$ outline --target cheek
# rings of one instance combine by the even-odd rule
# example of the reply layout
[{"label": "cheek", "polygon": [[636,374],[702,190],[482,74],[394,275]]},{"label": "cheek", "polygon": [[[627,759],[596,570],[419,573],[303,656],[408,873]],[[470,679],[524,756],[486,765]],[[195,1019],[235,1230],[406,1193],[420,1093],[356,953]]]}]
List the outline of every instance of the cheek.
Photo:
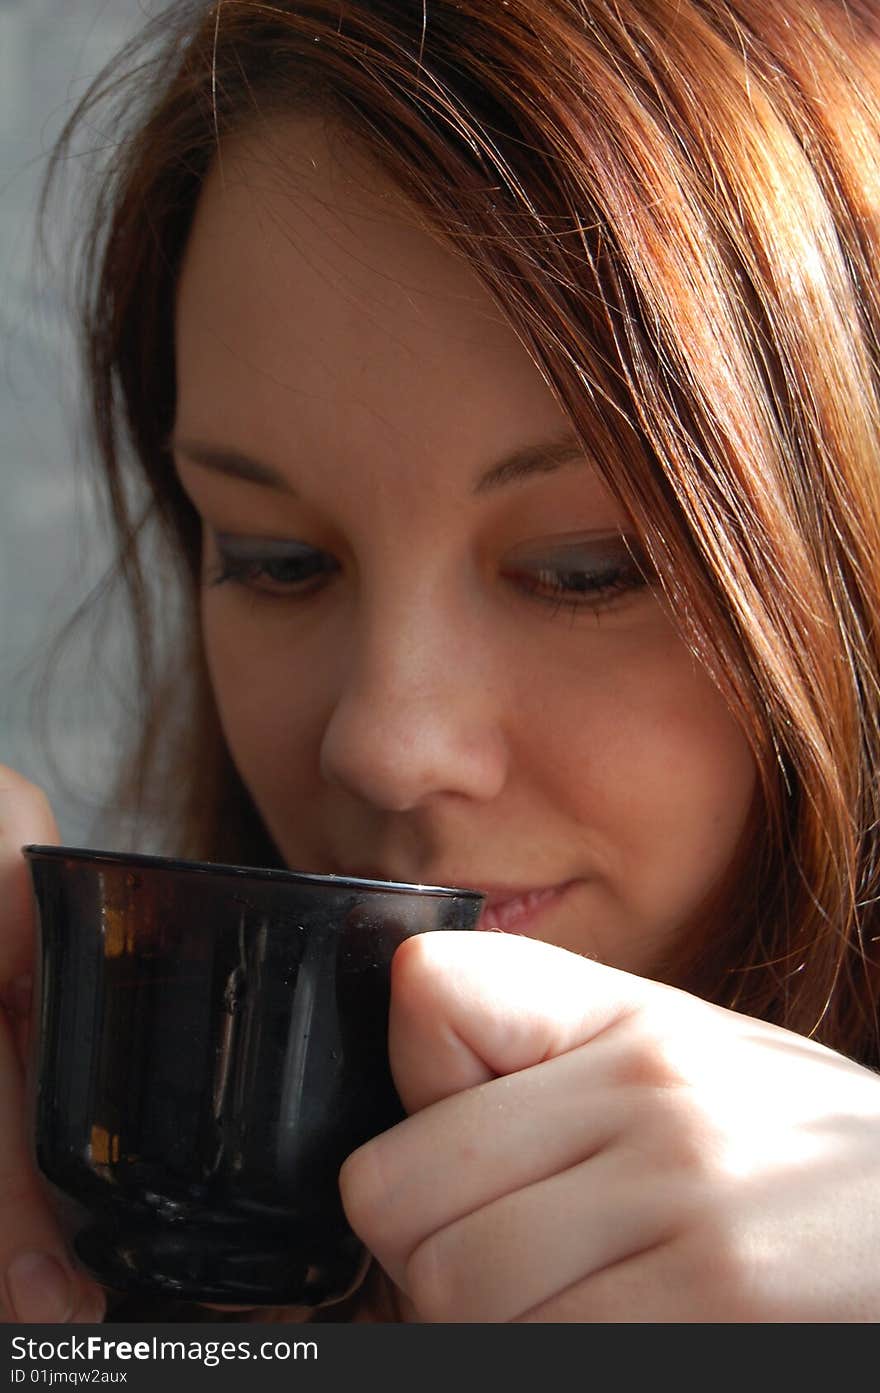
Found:
[{"label": "cheek", "polygon": [[622,646],[604,666],[593,665],[570,692],[559,721],[539,720],[535,709],[532,724],[540,732],[545,756],[551,743],[555,784],[549,795],[579,826],[620,920],[653,941],[669,940],[721,880],[735,857],[750,816],[756,782],[756,767],[749,744],[725,702],[676,635],[669,630],[627,651]]},{"label": "cheek", "polygon": [[291,800],[291,788],[305,794],[313,787],[318,767],[318,751],[323,709],[321,664],[303,662],[302,645],[283,632],[282,615],[258,624],[234,612],[239,602],[209,594],[203,602],[202,619],[206,660],[223,731],[234,762],[277,841],[281,810],[303,805],[300,798]]},{"label": "cheek", "polygon": [[703,676],[682,690],[682,704],[669,710],[661,726],[666,735],[656,751],[645,750],[644,802],[639,815],[633,819],[632,860],[634,918],[650,919],[652,929],[644,970],[655,976],[655,965],[673,952],[684,934],[700,924],[709,936],[723,935],[733,884],[730,878],[745,846],[745,836],[753,815],[757,773],[750,746],[722,699]]},{"label": "cheek", "polygon": [[701,673],[660,695],[653,737],[641,739],[641,816],[634,819],[634,826],[642,840],[656,846],[653,863],[655,877],[698,898],[723,874],[735,854],[750,813],[756,781],[756,769],[749,743],[721,697]]}]

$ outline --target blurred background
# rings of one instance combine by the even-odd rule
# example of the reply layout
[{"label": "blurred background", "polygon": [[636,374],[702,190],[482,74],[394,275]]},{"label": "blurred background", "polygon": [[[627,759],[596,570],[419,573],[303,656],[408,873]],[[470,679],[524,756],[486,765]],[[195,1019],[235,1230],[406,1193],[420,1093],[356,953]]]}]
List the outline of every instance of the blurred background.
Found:
[{"label": "blurred background", "polygon": [[[110,633],[106,668],[94,668],[89,652],[88,624],[77,631],[77,640],[51,679],[51,704],[45,723],[51,732],[51,746],[41,729],[41,694],[50,653],[67,620],[107,567],[108,547],[91,498],[89,451],[82,441],[79,380],[61,264],[40,266],[36,257],[35,218],[37,197],[52,143],[89,80],[160,5],[159,0],[0,0],[0,763],[10,764],[46,788],[58,816],[62,838],[73,844],[87,842],[118,754],[119,733],[113,687],[124,686],[128,664],[124,642]],[[63,249],[68,229],[52,226],[53,247]]]}]

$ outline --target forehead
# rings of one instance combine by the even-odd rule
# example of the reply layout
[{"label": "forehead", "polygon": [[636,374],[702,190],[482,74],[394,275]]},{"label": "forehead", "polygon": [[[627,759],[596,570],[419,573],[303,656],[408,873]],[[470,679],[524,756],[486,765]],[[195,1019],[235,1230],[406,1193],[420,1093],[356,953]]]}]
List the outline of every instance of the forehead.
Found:
[{"label": "forehead", "polygon": [[428,435],[446,448],[464,444],[461,422],[484,422],[502,435],[491,442],[496,453],[532,437],[543,422],[554,427],[562,417],[535,364],[476,273],[438,236],[365,151],[335,124],[310,116],[292,118],[224,145],[209,174],[196,213],[179,286],[176,330],[180,411],[237,435],[258,428],[268,450],[290,442],[291,434],[307,448],[325,440],[330,421],[342,449],[369,436],[394,434],[398,446],[414,447]]}]

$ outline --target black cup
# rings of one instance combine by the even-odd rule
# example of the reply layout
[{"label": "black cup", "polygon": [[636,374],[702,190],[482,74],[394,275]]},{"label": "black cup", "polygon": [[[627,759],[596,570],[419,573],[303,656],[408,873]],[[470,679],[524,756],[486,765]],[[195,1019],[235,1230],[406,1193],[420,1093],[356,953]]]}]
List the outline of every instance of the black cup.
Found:
[{"label": "black cup", "polygon": [[416,932],[475,927],[483,897],[470,891],[207,864],[62,847],[28,846],[39,930],[30,1088],[36,1161],[78,1261],[101,1283],[119,1291],[173,1294],[182,1300],[315,1306],[343,1298],[358,1282],[367,1256],[346,1222],[338,1190],[339,1167],[351,1151],[404,1116],[387,1064],[389,965],[397,945]]}]

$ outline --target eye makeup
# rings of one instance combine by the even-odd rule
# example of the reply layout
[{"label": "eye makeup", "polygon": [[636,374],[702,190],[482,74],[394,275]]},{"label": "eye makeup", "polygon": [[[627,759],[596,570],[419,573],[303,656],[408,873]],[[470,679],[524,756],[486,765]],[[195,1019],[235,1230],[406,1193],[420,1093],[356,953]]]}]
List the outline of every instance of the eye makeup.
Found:
[{"label": "eye makeup", "polygon": [[[526,595],[555,609],[596,611],[610,607],[627,596],[648,588],[652,571],[634,539],[618,533],[584,533],[529,540],[503,555],[499,565],[499,575]],[[330,553],[294,539],[251,537],[219,532],[212,537],[216,561],[206,574],[205,585],[216,586],[231,583],[253,593],[289,599],[306,598],[320,589],[341,569],[339,561]]]},{"label": "eye makeup", "polygon": [[526,543],[505,556],[502,566],[503,574],[530,595],[557,608],[576,609],[600,609],[613,604],[618,598],[648,588],[652,571],[635,540],[618,533],[561,536]]},{"label": "eye makeup", "polygon": [[338,561],[327,552],[298,541],[278,538],[258,538],[219,533],[213,535],[217,562],[207,573],[205,583],[209,586],[218,586],[230,582],[261,593],[292,596],[309,594],[340,569]]}]

